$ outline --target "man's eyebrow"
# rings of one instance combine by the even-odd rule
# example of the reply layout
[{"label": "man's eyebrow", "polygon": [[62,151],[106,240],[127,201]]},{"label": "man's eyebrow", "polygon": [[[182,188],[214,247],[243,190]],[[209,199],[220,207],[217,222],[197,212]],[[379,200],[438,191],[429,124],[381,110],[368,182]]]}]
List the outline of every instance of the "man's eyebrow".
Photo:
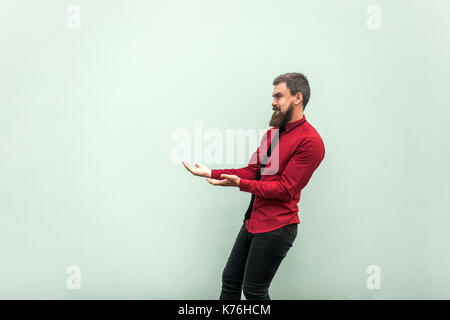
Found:
[{"label": "man's eyebrow", "polygon": [[272,95],[272,97],[277,96],[282,94],[279,92],[276,93]]}]

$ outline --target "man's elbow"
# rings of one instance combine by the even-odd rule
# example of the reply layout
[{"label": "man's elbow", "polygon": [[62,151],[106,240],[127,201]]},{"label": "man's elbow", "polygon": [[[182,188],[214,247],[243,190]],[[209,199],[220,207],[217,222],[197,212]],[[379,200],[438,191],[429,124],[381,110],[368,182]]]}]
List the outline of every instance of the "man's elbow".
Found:
[{"label": "man's elbow", "polygon": [[293,198],[290,190],[282,185],[281,186],[278,190],[280,191],[277,194],[277,199],[281,201],[288,201],[292,199]]}]

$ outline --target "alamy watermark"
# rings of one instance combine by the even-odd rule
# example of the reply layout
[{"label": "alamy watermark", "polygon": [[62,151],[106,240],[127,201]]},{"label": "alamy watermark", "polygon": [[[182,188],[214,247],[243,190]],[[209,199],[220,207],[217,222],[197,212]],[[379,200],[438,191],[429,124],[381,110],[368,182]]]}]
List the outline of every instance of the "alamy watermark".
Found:
[{"label": "alamy watermark", "polygon": [[367,15],[366,25],[369,30],[379,30],[381,27],[381,10],[380,6],[376,5],[369,5],[366,10]]},{"label": "alamy watermark", "polygon": [[381,289],[381,268],[377,265],[369,265],[366,270],[366,273],[371,275],[367,278],[366,283],[366,285],[369,290],[377,289]]},{"label": "alamy watermark", "polygon": [[[193,126],[193,132],[183,128],[178,128],[172,131],[171,136],[172,145],[171,154],[171,159],[172,163],[178,165],[183,160],[188,162],[192,161],[199,163],[222,165],[238,164],[255,164],[259,162],[267,165],[261,174],[264,175],[274,174],[278,171],[279,165],[279,150],[278,146],[279,138],[279,129],[275,128],[257,129],[251,128],[246,130],[238,128],[221,130],[214,128],[203,129],[203,125],[201,120],[195,120]],[[270,141],[276,144],[271,150],[270,157],[265,158]],[[258,144],[260,143],[258,157],[257,154]]]},{"label": "alamy watermark", "polygon": [[69,5],[66,9],[66,15],[67,13],[66,22],[66,27],[70,30],[79,30],[81,27],[81,10],[79,6],[75,5]]},{"label": "alamy watermark", "polygon": [[72,290],[79,290],[81,287],[81,270],[79,266],[77,265],[71,265],[67,267],[66,272],[69,275],[66,281],[66,285],[67,289]]}]

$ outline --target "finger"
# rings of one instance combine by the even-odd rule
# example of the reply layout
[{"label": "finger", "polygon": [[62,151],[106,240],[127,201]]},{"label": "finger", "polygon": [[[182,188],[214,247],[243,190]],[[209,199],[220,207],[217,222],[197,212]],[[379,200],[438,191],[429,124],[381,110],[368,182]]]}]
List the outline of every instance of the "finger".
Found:
[{"label": "finger", "polygon": [[222,177],[229,181],[235,181],[236,177],[232,175],[222,174],[221,177]]},{"label": "finger", "polygon": [[191,172],[192,174],[193,172],[193,168],[188,164],[184,162],[183,163],[183,164],[187,170]]},{"label": "finger", "polygon": [[209,183],[213,185],[217,185],[219,180],[215,179],[207,178],[205,178]]},{"label": "finger", "polygon": [[205,179],[211,184],[214,185],[220,185],[220,181],[223,181],[221,180],[214,179],[208,178]]},{"label": "finger", "polygon": [[182,162],[186,169],[187,168],[189,171],[190,165],[183,161]]},{"label": "finger", "polygon": [[228,181],[225,179],[220,180],[208,178],[205,179],[210,183],[214,185],[225,185]]},{"label": "finger", "polygon": [[220,180],[214,179],[210,179],[211,183],[215,185],[222,185],[228,181],[225,179]]}]

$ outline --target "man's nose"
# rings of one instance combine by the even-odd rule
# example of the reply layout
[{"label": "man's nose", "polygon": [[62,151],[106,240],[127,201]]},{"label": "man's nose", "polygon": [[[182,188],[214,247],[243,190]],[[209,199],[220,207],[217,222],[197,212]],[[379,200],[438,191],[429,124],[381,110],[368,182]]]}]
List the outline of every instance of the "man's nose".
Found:
[{"label": "man's nose", "polygon": [[274,107],[278,106],[277,105],[275,101],[276,100],[273,100],[272,105]]}]

